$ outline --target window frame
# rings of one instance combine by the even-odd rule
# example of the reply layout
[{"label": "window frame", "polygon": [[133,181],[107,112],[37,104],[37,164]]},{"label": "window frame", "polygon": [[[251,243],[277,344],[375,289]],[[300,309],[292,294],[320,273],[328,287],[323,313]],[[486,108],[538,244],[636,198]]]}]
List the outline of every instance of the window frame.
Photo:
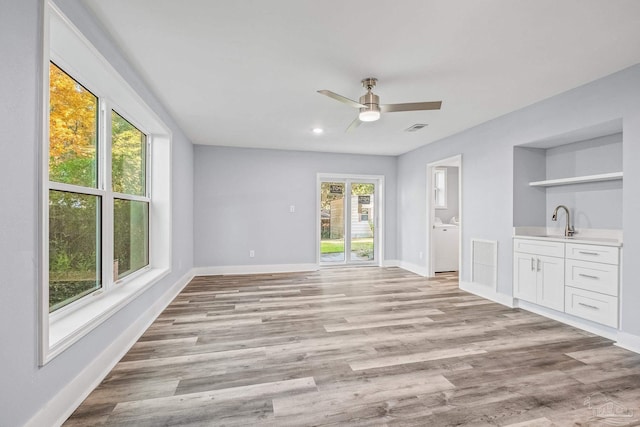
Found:
[{"label": "window frame", "polygon": [[[446,167],[435,167],[433,170],[434,208],[437,209],[447,209],[448,207],[447,198],[448,194],[447,183],[447,173],[448,171]],[[438,187],[438,175],[442,175],[443,179],[442,181],[443,183],[442,187]],[[442,203],[439,203],[439,194],[442,194]]]},{"label": "window frame", "polygon": [[[44,30],[42,105],[42,140],[40,146],[41,183],[40,188],[40,219],[41,223],[39,257],[39,326],[38,341],[40,365],[44,365],[68,348],[139,295],[171,272],[171,131],[128,83],[50,0],[45,8]],[[101,200],[101,238],[102,287],[50,313],[49,312],[49,190],[57,190],[98,196]],[[49,62],[57,66],[98,98],[98,137],[97,158],[98,172],[96,188],[49,181]],[[113,208],[115,198],[148,203],[148,264],[119,280],[113,277],[114,239]],[[145,158],[145,196],[140,196],[112,191],[111,114],[112,110],[146,135]]]}]

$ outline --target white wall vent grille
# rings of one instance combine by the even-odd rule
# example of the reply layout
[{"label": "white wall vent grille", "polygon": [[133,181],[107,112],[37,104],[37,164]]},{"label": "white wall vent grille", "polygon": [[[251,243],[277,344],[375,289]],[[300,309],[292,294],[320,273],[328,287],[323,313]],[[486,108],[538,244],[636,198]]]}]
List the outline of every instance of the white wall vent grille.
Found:
[{"label": "white wall vent grille", "polygon": [[496,289],[497,285],[497,241],[484,240],[478,239],[471,239],[471,282]]}]

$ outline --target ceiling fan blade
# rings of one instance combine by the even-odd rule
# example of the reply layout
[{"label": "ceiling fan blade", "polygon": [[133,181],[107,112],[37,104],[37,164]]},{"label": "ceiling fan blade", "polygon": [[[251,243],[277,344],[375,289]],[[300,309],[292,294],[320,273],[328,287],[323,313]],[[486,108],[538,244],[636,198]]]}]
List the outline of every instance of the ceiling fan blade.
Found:
[{"label": "ceiling fan blade", "polygon": [[380,110],[383,112],[398,112],[407,111],[430,110],[439,110],[441,107],[442,101],[434,101],[432,102],[403,103],[401,104],[384,104],[380,105]]},{"label": "ceiling fan blade", "polygon": [[338,94],[328,90],[318,90],[317,92],[324,95],[344,103],[352,107],[357,108],[367,108],[366,106],[350,99]]},{"label": "ceiling fan blade", "polygon": [[356,118],[354,120],[348,127],[345,131],[347,133],[352,131],[356,129],[362,122],[357,115]]}]

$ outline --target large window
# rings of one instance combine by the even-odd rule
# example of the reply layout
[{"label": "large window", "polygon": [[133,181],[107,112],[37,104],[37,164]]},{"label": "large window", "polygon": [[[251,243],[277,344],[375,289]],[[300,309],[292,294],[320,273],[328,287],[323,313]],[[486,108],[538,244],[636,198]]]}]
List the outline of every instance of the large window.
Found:
[{"label": "large window", "polygon": [[55,64],[50,62],[49,156],[49,310],[53,312],[98,290],[108,292],[121,279],[149,265],[149,204],[147,178],[147,136],[114,110],[101,114],[109,102],[99,98]]},{"label": "large window", "polygon": [[[43,60],[43,80],[46,88],[43,105],[42,180],[40,269],[39,337],[40,363],[44,365],[127,305],[139,295],[169,275],[172,263],[171,244],[171,130],[128,82],[56,6],[53,2],[48,2],[45,14],[49,53]],[[176,264],[180,267],[182,259],[178,258]]]}]

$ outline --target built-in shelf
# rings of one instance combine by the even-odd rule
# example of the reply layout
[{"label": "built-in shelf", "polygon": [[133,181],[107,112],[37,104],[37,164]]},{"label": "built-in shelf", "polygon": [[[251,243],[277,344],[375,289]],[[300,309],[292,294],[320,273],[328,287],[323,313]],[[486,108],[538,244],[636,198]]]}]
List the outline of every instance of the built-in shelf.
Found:
[{"label": "built-in shelf", "polygon": [[531,182],[528,184],[531,186],[547,187],[552,186],[558,186],[562,185],[586,183],[595,182],[599,182],[617,180],[623,180],[623,172],[614,172],[610,173],[582,176],[567,178],[555,179]]}]

